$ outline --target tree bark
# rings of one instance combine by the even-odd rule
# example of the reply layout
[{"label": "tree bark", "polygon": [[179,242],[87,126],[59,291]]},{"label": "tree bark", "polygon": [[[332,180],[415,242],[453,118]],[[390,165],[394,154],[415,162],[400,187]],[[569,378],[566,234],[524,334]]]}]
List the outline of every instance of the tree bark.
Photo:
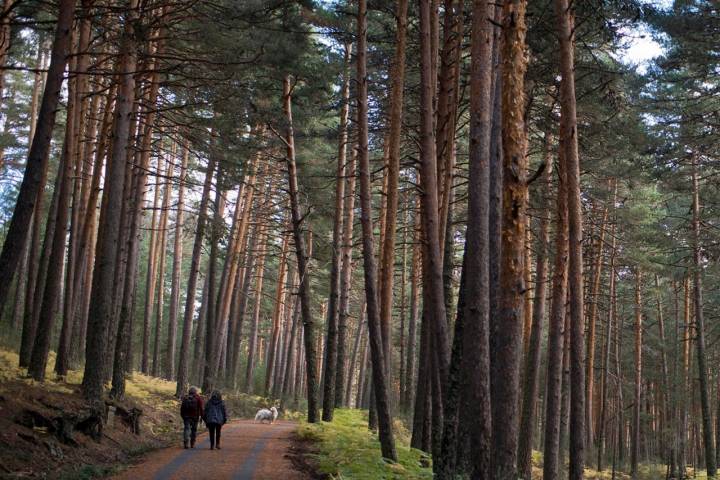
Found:
[{"label": "tree bark", "polygon": [[258,330],[262,300],[262,295],[265,272],[265,264],[268,246],[267,244],[269,237],[266,233],[267,227],[263,227],[259,235],[261,238],[259,241],[261,248],[260,257],[258,261],[258,274],[255,287],[255,296],[253,313],[251,327],[248,342],[248,355],[246,372],[245,377],[245,390],[248,394],[253,392],[253,374],[258,341]]},{"label": "tree bark", "polygon": [[504,10],[502,52],[502,95],[503,197],[502,221],[503,225],[499,309],[499,320],[502,327],[496,330],[493,357],[498,366],[492,370],[503,380],[493,385],[492,397],[493,401],[492,429],[493,433],[493,461],[494,479],[517,479],[518,407],[518,395],[520,353],[523,319],[524,296],[526,288],[524,280],[524,246],[526,222],[527,185],[526,180],[527,159],[526,154],[527,144],[524,118],[525,98],[524,79],[527,63],[525,52],[525,17],[526,1],[514,0],[505,3]]},{"label": "tree bark", "polygon": [[358,153],[360,188],[360,197],[363,251],[364,277],[370,347],[372,362],[372,373],[379,424],[379,434],[382,456],[393,462],[397,461],[389,402],[389,382],[385,368],[387,364],[384,357],[377,290],[377,269],[373,234],[372,215],[370,165],[368,153],[368,97],[367,60],[367,0],[359,0],[357,18],[357,40],[358,48],[356,62],[357,70],[356,79],[358,83],[357,92],[358,130]]},{"label": "tree bark", "polygon": [[164,372],[167,379],[172,380],[175,373],[175,365],[178,313],[180,300],[181,276],[181,272],[183,256],[183,244],[182,240],[183,232],[185,183],[189,156],[189,150],[186,142],[183,146],[182,161],[178,183],[178,195],[176,211],[173,253],[173,263],[171,279],[171,286],[170,305],[168,321],[168,333],[165,365]]},{"label": "tree bark", "polygon": [[15,206],[0,254],[0,278],[5,279],[0,284],[0,311],[4,311],[5,302],[24,247],[28,240],[28,232],[41,190],[42,182],[48,161],[51,140],[56,118],[65,69],[71,45],[71,34],[76,0],[60,0],[59,5],[59,13],[51,55],[51,59],[44,90],[34,137],[30,147],[25,170]]},{"label": "tree bark", "polygon": [[280,334],[280,326],[282,311],[288,264],[289,235],[284,235],[278,264],[277,281],[275,292],[275,298],[269,346],[268,362],[266,363],[265,390],[265,395],[269,397],[271,393],[273,385],[273,372],[274,374],[277,345]]},{"label": "tree bark", "polygon": [[197,283],[199,273],[203,242],[207,220],[207,211],[212,185],[212,179],[215,168],[215,157],[211,155],[208,162],[198,212],[198,216],[187,284],[187,289],[183,319],[183,332],[179,357],[177,379],[176,396],[179,397],[183,395],[189,383],[189,368],[190,344],[195,307]]},{"label": "tree bark", "polygon": [[323,387],[322,421],[332,421],[336,399],[335,395],[338,355],[338,345],[339,299],[341,284],[342,241],[343,227],[346,165],[348,134],[349,100],[350,92],[350,69],[351,43],[345,43],[344,76],[342,90],[342,105],[340,113],[340,124],[339,147],[336,174],[335,205],[333,227],[332,252],[330,280],[330,292],[328,300],[327,325],[326,344],[324,362],[325,367]]},{"label": "tree bark", "polygon": [[595,417],[593,401],[595,390],[595,358],[596,328],[603,263],[603,254],[605,241],[606,225],[609,211],[607,205],[603,210],[602,219],[599,227],[599,234],[595,251],[594,264],[592,268],[593,274],[590,293],[591,299],[587,337],[587,354],[585,367],[586,371],[585,407],[586,445],[592,445],[594,442],[594,425]]},{"label": "tree bark", "polygon": [[[345,217],[343,221],[342,260],[338,322],[338,346],[336,372],[335,407],[343,406],[345,379],[346,372],[343,366],[345,358],[347,322],[349,317],[349,299],[352,283],[353,261],[352,255],[353,243],[354,212],[355,208],[357,150],[353,149],[350,162],[346,168],[346,182],[343,212]],[[349,406],[349,399],[344,402],[344,406]],[[349,390],[347,396],[349,397]]]},{"label": "tree bark", "polygon": [[[616,231],[617,219],[612,223],[611,236],[610,258],[609,271],[609,285],[610,303],[606,331],[606,335],[603,356],[603,364],[601,381],[600,418],[598,426],[598,437],[597,441],[598,451],[598,456],[597,467],[598,471],[603,471],[603,463],[606,447],[606,436],[608,416],[608,395],[610,367],[611,343],[613,329],[613,325],[616,321],[617,313],[615,309],[616,305],[615,299],[616,295],[616,275],[615,271],[616,251]],[[615,192],[613,196],[613,210],[616,201],[617,187],[617,180],[615,186]]]},{"label": "tree bark", "polygon": [[693,156],[692,171],[692,181],[693,203],[692,209],[693,273],[694,306],[695,310],[695,338],[698,368],[703,430],[703,441],[705,452],[705,461],[708,477],[714,477],[717,472],[713,439],[712,417],[709,394],[709,381],[706,352],[703,296],[702,265],[703,260],[700,242],[700,203],[697,159]]},{"label": "tree bark", "polygon": [[390,92],[388,145],[386,159],[387,171],[385,197],[384,231],[381,241],[381,248],[379,288],[380,319],[383,336],[384,359],[386,363],[386,374],[389,379],[392,374],[392,317],[394,290],[395,252],[399,190],[398,191],[400,168],[404,93],[407,34],[407,20],[408,0],[398,0],[396,7],[395,18],[396,22],[395,49],[392,65],[392,83]]},{"label": "tree bark", "polygon": [[635,347],[634,360],[635,372],[634,395],[632,436],[631,449],[631,477],[636,480],[639,475],[638,466],[639,462],[641,431],[640,433],[641,421],[640,417],[641,413],[642,367],[642,297],[641,293],[642,277],[642,273],[639,267],[636,267],[635,290]]},{"label": "tree bark", "polygon": [[434,102],[436,77],[433,73],[434,59],[437,50],[433,48],[433,5],[431,0],[419,0],[420,16],[420,150],[419,169],[421,188],[421,210],[422,226],[425,237],[425,251],[423,259],[424,279],[424,318],[431,326],[431,363],[433,371],[429,372],[433,387],[433,452],[437,458],[440,454],[440,443],[443,427],[443,411],[442,400],[450,362],[450,355],[445,306],[442,255],[439,237],[439,209],[436,148],[434,124],[435,114]]},{"label": "tree bark", "polygon": [[168,221],[170,205],[170,200],[172,196],[172,180],[174,172],[174,163],[171,156],[167,161],[168,165],[166,171],[166,181],[164,189],[159,226],[159,230],[160,239],[158,247],[155,253],[158,258],[157,283],[157,303],[155,315],[155,332],[153,348],[152,369],[151,367],[152,376],[157,377],[161,376],[162,372],[161,357],[161,341],[162,325],[164,316],[165,300],[165,268],[167,256]]},{"label": "tree bark", "polygon": [[302,223],[303,219],[300,209],[299,194],[295,153],[291,102],[292,94],[289,75],[283,79],[283,104],[287,122],[286,138],[287,154],[286,158],[288,173],[292,227],[297,260],[297,267],[300,280],[298,290],[301,306],[301,313],[304,329],[304,341],[306,364],[307,398],[308,402],[308,423],[315,423],[318,419],[318,395],[315,332],[315,325],[310,308],[310,291],[309,280],[307,276],[307,259],[305,245],[305,241],[302,230]]},{"label": "tree bark", "polygon": [[[541,215],[538,236],[539,245],[537,251],[535,288],[533,301],[531,330],[528,345],[528,350],[525,360],[523,386],[523,394],[518,453],[518,474],[520,478],[531,480],[532,466],[532,452],[534,435],[536,428],[537,399],[539,392],[540,353],[545,311],[549,240],[549,212],[545,211]],[[544,140],[544,181],[539,198],[543,204],[550,196],[552,177],[552,135],[546,132]],[[525,245],[527,250],[531,245]]]},{"label": "tree bark", "polygon": [[[55,225],[51,238],[47,275],[45,280],[41,306],[39,312],[36,333],[28,370],[29,375],[37,381],[44,381],[52,332],[55,321],[55,313],[62,286],[63,260],[65,249],[71,194],[73,185],[75,146],[75,138],[74,129],[76,128],[79,114],[76,95],[77,79],[69,80],[67,118],[63,148],[57,175],[60,176]],[[63,333],[67,336],[67,323]],[[69,315],[64,316],[69,322]]]},{"label": "tree bark", "polygon": [[[158,216],[160,213],[160,196],[161,190],[159,182],[159,178],[163,176],[163,163],[160,157],[157,164],[157,173],[154,188],[154,198],[152,208],[151,228],[148,253],[148,262],[146,276],[146,285],[143,328],[141,366],[141,371],[148,376],[151,373],[150,364],[151,319],[155,302],[156,276],[156,269],[158,237]],[[146,135],[151,135],[153,130],[146,131]]]},{"label": "tree bark", "polygon": [[101,213],[89,313],[88,337],[86,347],[86,364],[82,386],[85,398],[99,406],[102,398],[104,381],[106,377],[103,366],[107,351],[107,339],[106,332],[111,323],[113,313],[113,299],[115,271],[115,252],[120,236],[120,219],[119,215],[123,194],[131,113],[135,92],[135,80],[133,74],[137,64],[137,43],[134,37],[135,22],[139,15],[137,0],[127,0],[127,16],[121,41],[121,56],[118,70],[120,81],[114,116],[112,156],[106,173],[108,181],[104,197],[106,201],[105,210]]},{"label": "tree bark", "polygon": [[[567,186],[565,156],[562,145],[558,149],[558,176],[555,239],[554,267],[552,282],[551,304],[549,318],[549,327],[547,343],[547,366],[545,396],[545,420],[543,462],[543,478],[558,478],[559,472],[559,464],[561,416],[561,392],[563,372],[563,348],[568,276],[567,260],[568,252],[568,225]],[[561,143],[565,136],[561,135],[560,139]]]},{"label": "tree bark", "polygon": [[569,0],[555,0],[560,53],[560,72],[562,79],[560,85],[561,122],[564,126],[561,134],[567,135],[562,141],[567,169],[569,236],[569,298],[571,321],[571,363],[570,461],[569,476],[570,480],[581,480],[584,474],[585,422],[585,392],[583,294],[582,213],[578,148],[574,66],[574,27],[573,14]]}]

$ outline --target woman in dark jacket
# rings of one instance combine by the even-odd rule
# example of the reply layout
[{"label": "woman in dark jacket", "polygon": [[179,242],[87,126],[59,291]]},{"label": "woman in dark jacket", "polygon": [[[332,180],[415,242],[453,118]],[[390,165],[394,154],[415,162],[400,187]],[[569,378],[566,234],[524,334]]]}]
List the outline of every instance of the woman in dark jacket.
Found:
[{"label": "woman in dark jacket", "polygon": [[206,405],[204,411],[204,420],[208,428],[210,437],[210,449],[220,449],[221,428],[227,421],[226,407],[219,391],[214,391]]}]

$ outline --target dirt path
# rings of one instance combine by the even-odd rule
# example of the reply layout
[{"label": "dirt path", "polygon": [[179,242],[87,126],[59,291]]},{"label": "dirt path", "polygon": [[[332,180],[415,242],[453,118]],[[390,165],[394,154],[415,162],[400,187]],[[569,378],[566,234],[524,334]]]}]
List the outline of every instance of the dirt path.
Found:
[{"label": "dirt path", "polygon": [[130,468],[113,479],[118,480],[179,480],[184,479],[199,480],[203,479],[254,480],[308,480],[307,476],[294,468],[291,460],[287,455],[291,446],[291,435],[297,425],[291,422],[279,421],[273,425],[257,424],[247,419],[230,423],[223,427],[221,439],[221,450],[210,451],[206,431],[199,436],[195,449],[183,450],[180,437],[177,446],[165,449],[152,453],[141,463]]}]

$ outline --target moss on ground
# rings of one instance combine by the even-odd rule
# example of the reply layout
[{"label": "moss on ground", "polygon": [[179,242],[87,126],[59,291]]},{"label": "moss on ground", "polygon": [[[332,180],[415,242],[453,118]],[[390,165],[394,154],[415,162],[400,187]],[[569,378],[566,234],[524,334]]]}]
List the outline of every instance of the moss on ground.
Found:
[{"label": "moss on ground", "polygon": [[315,465],[319,472],[340,479],[432,479],[431,463],[428,455],[416,449],[411,449],[408,445],[409,440],[407,432],[401,424],[396,424],[397,449],[399,461],[396,465],[382,460],[377,435],[367,429],[367,412],[357,410],[337,409],[332,423],[323,422],[312,424],[302,423],[298,430],[299,437],[304,440],[312,441],[318,450],[312,455]]}]

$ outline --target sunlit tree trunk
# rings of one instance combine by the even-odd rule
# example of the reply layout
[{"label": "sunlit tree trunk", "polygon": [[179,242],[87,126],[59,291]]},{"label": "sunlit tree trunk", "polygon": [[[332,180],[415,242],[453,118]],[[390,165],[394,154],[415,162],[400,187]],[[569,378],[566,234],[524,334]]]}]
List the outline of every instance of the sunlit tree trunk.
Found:
[{"label": "sunlit tree trunk", "polygon": [[492,397],[493,407],[492,425],[493,439],[493,462],[494,479],[517,479],[518,405],[518,386],[525,286],[524,281],[524,243],[525,239],[527,191],[526,175],[527,163],[526,151],[527,145],[524,118],[525,100],[524,81],[527,59],[525,52],[525,12],[526,4],[524,0],[514,0],[505,3],[503,21],[502,62],[502,107],[503,189],[501,267],[499,309],[498,313],[501,326],[494,334],[495,338],[493,357],[497,364],[494,373],[500,375],[503,380],[493,385]]}]

